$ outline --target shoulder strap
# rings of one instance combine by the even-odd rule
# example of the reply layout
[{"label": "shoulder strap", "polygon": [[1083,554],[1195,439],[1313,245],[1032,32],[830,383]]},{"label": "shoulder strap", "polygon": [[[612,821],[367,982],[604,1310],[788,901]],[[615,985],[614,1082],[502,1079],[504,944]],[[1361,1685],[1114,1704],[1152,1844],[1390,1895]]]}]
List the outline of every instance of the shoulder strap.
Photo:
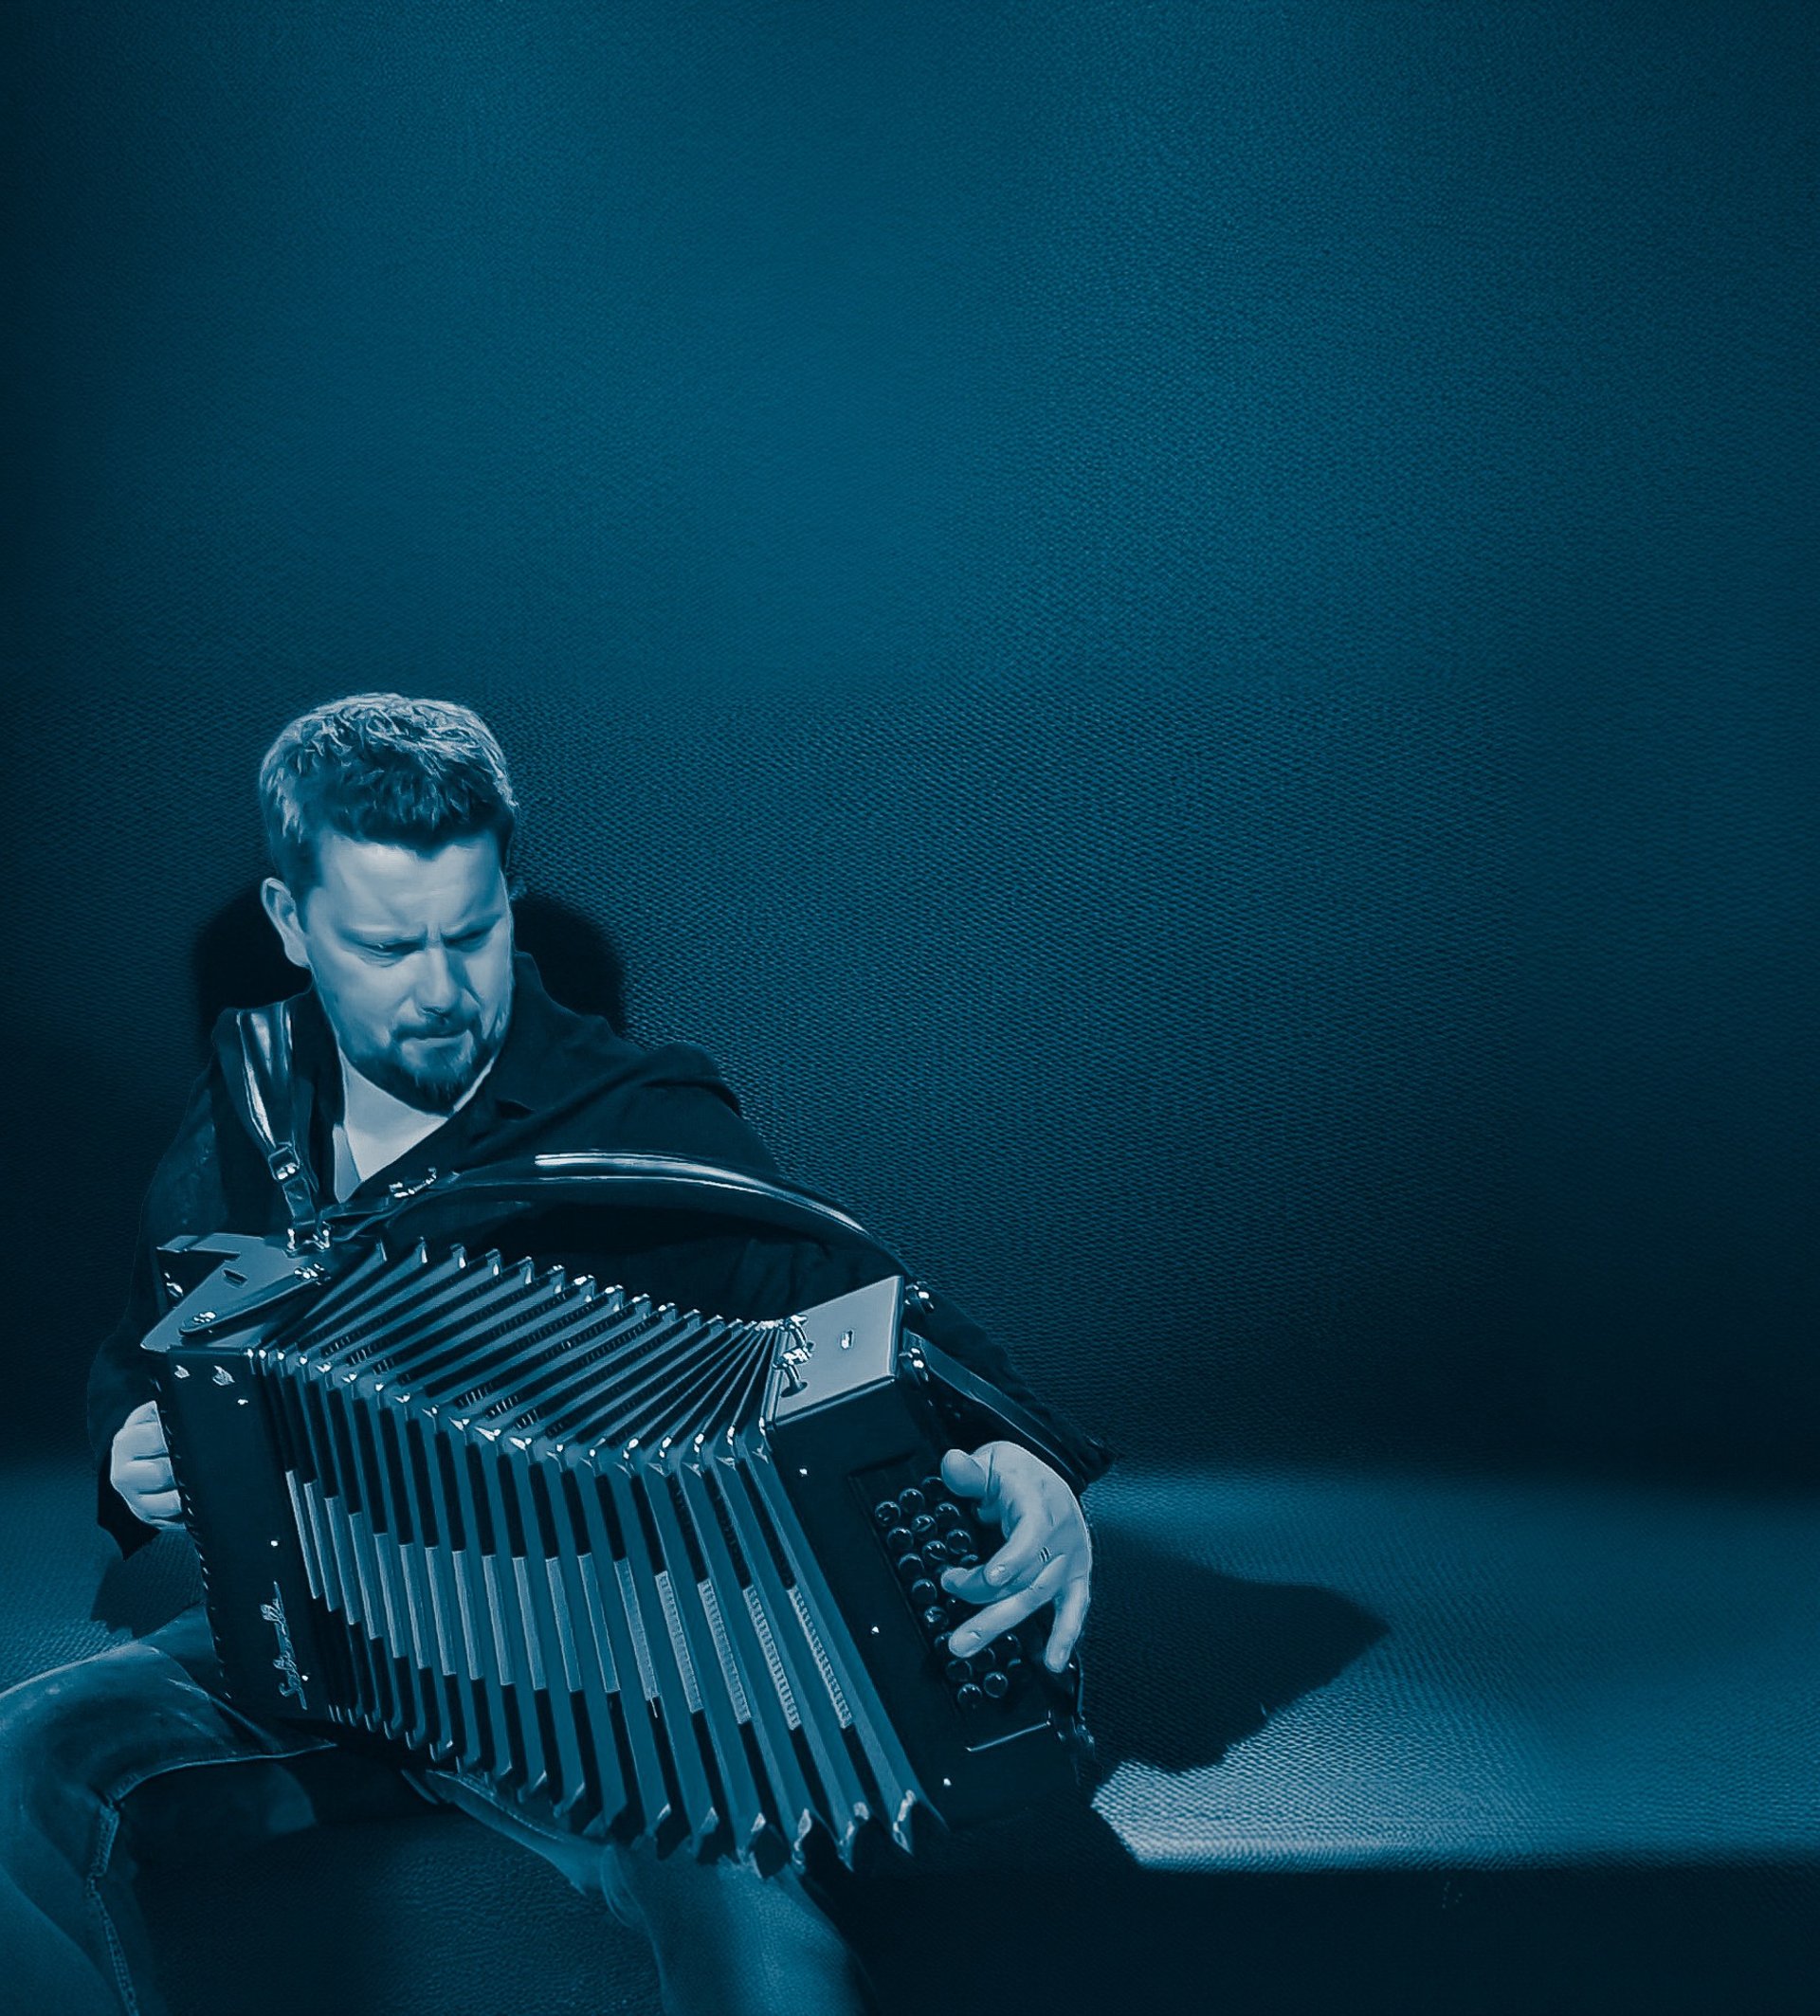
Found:
[{"label": "shoulder strap", "polygon": [[294,1065],[289,1000],[264,1008],[240,1009],[235,1016],[239,1070],[227,1071],[229,1093],[238,1114],[265,1156],[267,1168],[283,1199],[289,1222],[287,1237],[292,1249],[321,1244],[319,1203],[308,1164],[295,1143]]}]

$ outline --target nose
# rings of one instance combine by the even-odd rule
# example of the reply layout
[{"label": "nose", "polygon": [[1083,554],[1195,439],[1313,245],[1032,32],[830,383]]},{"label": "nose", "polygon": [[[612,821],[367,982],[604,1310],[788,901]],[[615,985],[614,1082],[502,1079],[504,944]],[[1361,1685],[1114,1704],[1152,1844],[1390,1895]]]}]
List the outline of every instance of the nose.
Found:
[{"label": "nose", "polygon": [[421,952],[413,994],[417,1010],[428,1020],[443,1019],[451,1015],[459,1005],[464,990],[464,981],[456,961],[444,947],[431,945]]}]

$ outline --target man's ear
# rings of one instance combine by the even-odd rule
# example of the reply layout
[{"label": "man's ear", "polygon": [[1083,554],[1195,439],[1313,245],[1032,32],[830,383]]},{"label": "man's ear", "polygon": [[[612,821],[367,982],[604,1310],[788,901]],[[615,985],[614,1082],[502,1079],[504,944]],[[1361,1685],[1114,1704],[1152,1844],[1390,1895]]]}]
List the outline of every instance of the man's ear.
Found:
[{"label": "man's ear", "polygon": [[287,959],[296,966],[308,970],[310,964],[299,917],[299,906],[287,885],[276,877],[267,877],[262,883],[260,893],[263,907],[279,935]]}]

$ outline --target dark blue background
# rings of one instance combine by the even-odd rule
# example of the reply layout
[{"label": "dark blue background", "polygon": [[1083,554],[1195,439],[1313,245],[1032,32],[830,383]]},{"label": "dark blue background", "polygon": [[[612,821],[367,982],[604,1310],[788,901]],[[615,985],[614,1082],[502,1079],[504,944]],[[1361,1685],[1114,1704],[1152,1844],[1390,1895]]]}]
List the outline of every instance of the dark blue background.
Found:
[{"label": "dark blue background", "polygon": [[339,690],[398,685],[479,704],[518,764],[532,883],[611,933],[638,1033],[705,1043],[789,1167],[899,1240],[1127,1454],[1358,1458],[1787,1476],[1814,1469],[1816,1231],[1815,209],[1816,13],[1803,5],[931,3],[13,0],[10,634],[4,790],[9,1294],[14,1425],[69,1437],[88,1351],[119,1304],[137,1192],[194,1066],[191,941],[260,868],[251,771],[287,716]]}]

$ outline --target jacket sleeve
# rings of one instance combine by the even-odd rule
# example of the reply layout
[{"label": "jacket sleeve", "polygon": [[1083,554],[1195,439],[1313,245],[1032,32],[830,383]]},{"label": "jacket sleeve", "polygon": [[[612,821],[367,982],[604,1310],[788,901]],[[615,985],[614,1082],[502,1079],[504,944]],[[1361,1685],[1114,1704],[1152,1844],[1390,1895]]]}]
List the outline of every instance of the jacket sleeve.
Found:
[{"label": "jacket sleeve", "polygon": [[113,1441],[129,1413],[154,1395],[153,1380],[139,1344],[164,1313],[166,1302],[158,1275],[155,1248],[180,1232],[217,1232],[226,1215],[218,1171],[208,1072],[193,1086],[179,1131],[156,1168],[141,1209],[126,1303],[119,1321],[102,1341],[90,1371],[87,1388],[87,1429],[97,1467],[99,1521],[128,1555],[155,1536],[155,1530],[132,1514],[109,1480]]},{"label": "jacket sleeve", "polygon": [[651,1078],[612,1122],[612,1147],[632,1153],[668,1153],[777,1181],[782,1180],[777,1165],[755,1129],[744,1118],[734,1092],[721,1081],[705,1053],[678,1044],[653,1053],[650,1060]]}]

